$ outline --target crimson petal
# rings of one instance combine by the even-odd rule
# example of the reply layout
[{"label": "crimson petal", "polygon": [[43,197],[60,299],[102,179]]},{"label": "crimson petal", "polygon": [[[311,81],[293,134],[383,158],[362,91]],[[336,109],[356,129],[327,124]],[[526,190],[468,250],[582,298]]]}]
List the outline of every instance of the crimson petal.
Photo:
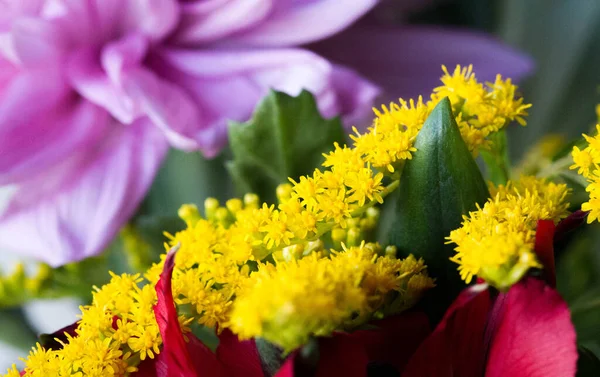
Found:
[{"label": "crimson petal", "polygon": [[556,291],[543,283],[545,282],[532,278],[527,278],[514,286],[507,292],[503,317],[492,342],[485,377],[499,377],[503,376],[520,377],[562,377],[575,376],[577,356],[576,336],[567,305]]},{"label": "crimson petal", "polygon": [[177,313],[172,292],[172,278],[174,267],[174,258],[179,246],[179,244],[170,250],[164,263],[164,268],[156,285],[156,290],[158,301],[154,307],[154,311],[162,339],[163,343],[163,348],[159,357],[156,361],[156,373],[157,377],[198,377],[194,365],[191,360],[184,338],[179,325]]},{"label": "crimson petal", "polygon": [[555,230],[556,228],[552,220],[539,220],[537,224],[535,243],[535,251],[539,260],[540,260],[543,265],[543,272],[544,278],[551,287],[556,288],[556,276],[554,254],[554,242]]},{"label": "crimson petal", "polygon": [[240,341],[237,336],[233,334],[230,330],[226,329],[219,334],[219,344],[216,351],[216,356],[223,368],[224,372],[227,377],[263,377],[264,374],[262,368],[258,352],[254,340]]},{"label": "crimson petal", "polygon": [[480,377],[483,373],[485,357],[484,339],[486,332],[487,322],[492,302],[487,285],[480,284],[468,288],[463,291],[447,311],[444,317],[435,330],[420,346],[409,362],[402,376],[407,377],[450,377],[454,376],[469,377]]}]

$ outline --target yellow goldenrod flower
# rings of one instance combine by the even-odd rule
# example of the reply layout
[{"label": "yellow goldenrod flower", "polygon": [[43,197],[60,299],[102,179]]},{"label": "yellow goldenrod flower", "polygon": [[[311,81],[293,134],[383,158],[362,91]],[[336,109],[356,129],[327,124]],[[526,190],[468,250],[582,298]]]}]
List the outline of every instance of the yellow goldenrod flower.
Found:
[{"label": "yellow goldenrod flower", "polygon": [[451,232],[448,243],[455,243],[457,254],[450,259],[458,264],[461,278],[469,283],[474,275],[478,276],[500,289],[508,288],[522,277],[529,268],[541,267],[534,252],[535,234],[538,220],[547,219],[556,222],[567,215],[568,204],[566,201],[570,190],[563,184],[556,184],[532,177],[524,176],[518,181],[510,182],[505,186],[491,187],[492,198],[483,206],[465,216],[461,227]]},{"label": "yellow goldenrod flower", "polygon": [[600,134],[600,123],[596,127],[596,135],[592,137],[584,134],[583,136],[588,144],[582,151],[576,146],[573,147],[572,154],[574,164],[570,168],[576,170],[578,174],[584,177],[588,184],[585,190],[589,192],[589,200],[582,204],[581,210],[589,212],[587,219],[589,224],[600,217]]},{"label": "yellow goldenrod flower", "polygon": [[[335,331],[350,330],[374,317],[378,311],[382,314],[390,307],[397,308],[396,312],[411,306],[425,290],[433,286],[433,281],[426,274],[424,264],[411,258],[408,262],[381,255],[381,248],[377,245],[364,243],[359,246],[332,253],[330,257],[321,257],[313,253],[301,259],[275,265],[263,265],[249,277],[234,304],[230,327],[243,338],[262,337],[290,351],[306,343],[311,336],[329,336]],[[420,282],[409,283],[414,276],[420,276]]]}]

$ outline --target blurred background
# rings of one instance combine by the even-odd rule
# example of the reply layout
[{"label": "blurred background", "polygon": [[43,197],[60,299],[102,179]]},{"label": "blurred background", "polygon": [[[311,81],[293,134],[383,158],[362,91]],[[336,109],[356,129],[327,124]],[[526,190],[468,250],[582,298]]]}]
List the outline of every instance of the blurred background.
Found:
[{"label": "blurred background", "polygon": [[[515,161],[544,134],[557,133],[568,139],[577,137],[591,129],[597,120],[596,106],[600,101],[600,0],[440,0],[436,1],[390,0],[365,17],[396,25],[431,25],[477,31],[490,34],[531,57],[535,65],[533,73],[519,84],[527,103],[534,103],[526,128],[512,127],[509,134],[511,156]],[[600,238],[589,228],[565,246],[559,258],[559,289],[571,306],[581,342],[600,354],[600,329],[595,324],[600,316],[600,273]],[[184,202],[202,203],[208,195],[226,199],[232,192],[223,164],[223,156],[207,162],[199,153],[188,154],[178,151],[171,151],[144,203],[143,213],[176,214],[177,208]],[[24,356],[38,333],[48,333],[73,322],[78,312],[78,305],[86,298],[75,297],[53,300],[37,300],[1,313],[0,324],[0,369],[4,370],[20,356]],[[114,258],[110,255],[94,261],[99,277],[85,276],[84,282],[102,281],[108,265],[118,271],[118,258]],[[2,269],[7,272],[12,270],[17,258],[3,251],[0,255]],[[148,228],[158,236],[172,224],[149,221]],[[11,189],[0,189],[0,204]],[[66,277],[76,279],[83,277],[64,272]],[[160,237],[155,242],[161,246]]]}]

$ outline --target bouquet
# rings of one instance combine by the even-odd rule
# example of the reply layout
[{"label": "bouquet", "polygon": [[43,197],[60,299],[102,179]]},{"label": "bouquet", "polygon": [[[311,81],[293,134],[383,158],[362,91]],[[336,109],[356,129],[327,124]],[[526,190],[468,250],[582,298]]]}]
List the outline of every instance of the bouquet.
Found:
[{"label": "bouquet", "polygon": [[[93,288],[91,303],[81,307],[81,317],[70,326],[41,337],[26,359],[22,370],[14,366],[4,376],[172,376],[249,377],[332,376],[551,376],[564,377],[599,369],[596,357],[578,343],[569,308],[558,292],[555,252],[584,225],[600,218],[600,136],[592,135],[570,144],[545,138],[519,166],[509,163],[506,128],[515,123],[525,125],[529,106],[510,79],[498,75],[493,82],[479,82],[471,66],[443,70],[441,81],[428,98],[403,99],[376,109],[370,128],[345,135],[338,119],[321,119],[314,97],[306,91],[295,97],[274,91],[260,104],[249,122],[229,125],[231,153],[227,168],[240,195],[223,202],[209,197],[202,207],[185,203],[179,210],[182,229],[165,233],[164,251],[159,260],[140,273],[110,273],[110,282]],[[133,256],[143,256],[148,247],[131,228],[123,233]],[[28,281],[30,289],[39,289],[49,271]]]}]

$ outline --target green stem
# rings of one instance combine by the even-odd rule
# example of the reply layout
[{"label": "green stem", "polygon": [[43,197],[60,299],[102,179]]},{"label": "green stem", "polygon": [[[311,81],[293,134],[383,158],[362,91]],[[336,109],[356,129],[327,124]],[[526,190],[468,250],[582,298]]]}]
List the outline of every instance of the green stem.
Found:
[{"label": "green stem", "polygon": [[536,175],[541,178],[552,178],[557,176],[566,171],[567,172],[569,171],[569,167],[573,164],[573,160],[571,155],[569,154],[555,161],[551,164],[547,166]]},{"label": "green stem", "polygon": [[591,301],[578,305],[576,304],[571,307],[571,314],[574,315],[579,313],[580,312],[588,310],[597,308],[600,309],[600,299],[596,299],[596,300]]}]

